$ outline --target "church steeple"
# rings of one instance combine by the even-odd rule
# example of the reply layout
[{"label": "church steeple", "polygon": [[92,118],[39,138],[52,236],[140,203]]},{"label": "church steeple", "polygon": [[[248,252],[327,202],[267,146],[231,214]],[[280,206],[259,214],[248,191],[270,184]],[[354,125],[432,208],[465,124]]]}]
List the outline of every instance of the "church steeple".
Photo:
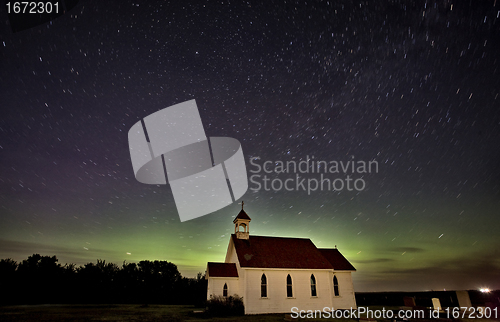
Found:
[{"label": "church steeple", "polygon": [[[237,238],[240,239],[249,239],[249,223],[251,220],[247,213],[243,210],[244,204],[243,200],[242,202],[242,208],[238,215],[236,217],[233,222],[235,225],[235,233]],[[242,230],[239,229],[241,228]]]}]

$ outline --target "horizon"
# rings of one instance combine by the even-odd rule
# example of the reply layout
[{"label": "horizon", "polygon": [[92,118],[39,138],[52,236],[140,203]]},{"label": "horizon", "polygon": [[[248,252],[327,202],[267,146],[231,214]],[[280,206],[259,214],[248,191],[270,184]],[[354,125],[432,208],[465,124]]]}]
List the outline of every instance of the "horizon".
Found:
[{"label": "horizon", "polygon": [[[366,267],[366,263],[363,259],[353,260],[349,257],[355,257],[361,254],[353,254],[349,252],[352,256],[347,255],[343,248],[333,241],[321,247],[315,242],[315,238],[304,235],[300,235],[296,236],[292,234],[276,236],[276,233],[261,234],[253,233],[253,220],[250,223],[250,236],[255,236],[285,238],[293,238],[310,239],[317,248],[327,248],[332,249],[336,247],[357,270],[352,275],[355,292],[410,292],[427,291],[472,290],[478,291],[482,288],[488,288],[492,291],[500,289],[488,286],[494,284],[490,283],[477,284],[465,283],[461,284],[457,283],[452,279],[444,280],[442,287],[428,288],[411,287],[407,288],[402,288],[397,286],[401,281],[411,285],[411,281],[416,277],[410,275],[407,280],[399,280],[397,284],[389,284],[390,286],[385,288],[381,287],[362,288],[362,281],[369,279],[371,274],[375,273],[373,269],[365,269],[360,273],[359,266]],[[196,278],[198,273],[206,274],[206,266],[208,262],[224,262],[224,260],[231,235],[234,234],[234,225],[232,222],[239,211],[235,211],[235,214],[228,219],[229,224],[225,231],[226,233],[218,238],[218,244],[213,246],[216,248],[219,255],[207,260],[204,265],[196,266],[182,265],[171,259],[166,257],[163,258],[159,257],[137,258],[133,253],[125,255],[122,260],[117,259],[109,261],[106,257],[93,259],[89,257],[78,262],[62,260],[66,256],[59,256],[56,254],[39,254],[43,256],[56,256],[61,265],[72,263],[79,266],[82,266],[88,263],[94,263],[98,260],[103,260],[108,263],[113,263],[120,267],[124,262],[129,263],[138,263],[142,260],[158,261],[167,261],[175,264],[183,277],[192,278]],[[402,276],[391,274],[391,278],[401,278],[407,274],[403,272]],[[19,263],[34,253],[18,260],[10,257]],[[186,261],[186,257],[182,255],[180,262]],[[229,208],[236,207],[241,203],[227,207]],[[259,216],[253,216],[249,214],[250,218]],[[252,205],[245,203],[247,207]],[[248,207],[244,211],[248,213]],[[207,249],[212,250],[211,245]],[[446,286],[451,284],[452,287]],[[206,256],[203,258],[210,258]]]}]

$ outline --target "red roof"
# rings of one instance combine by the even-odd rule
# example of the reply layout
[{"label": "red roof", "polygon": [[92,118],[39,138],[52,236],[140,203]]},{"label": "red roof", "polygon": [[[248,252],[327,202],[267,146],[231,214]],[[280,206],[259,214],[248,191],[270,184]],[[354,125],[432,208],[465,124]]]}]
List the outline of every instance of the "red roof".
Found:
[{"label": "red roof", "polygon": [[251,219],[243,209],[242,209],[233,221],[233,223],[238,219],[251,220]]},{"label": "red roof", "polygon": [[268,268],[312,269],[356,270],[340,253],[337,249],[317,249],[310,239],[273,237],[255,236],[250,235],[248,239],[239,239],[232,233],[232,239],[235,246],[239,262],[241,267]]},{"label": "red roof", "polygon": [[323,256],[330,262],[334,269],[335,270],[356,270],[352,265],[338,250],[339,249],[318,249]]},{"label": "red roof", "polygon": [[328,269],[332,268],[330,263],[324,258],[313,243],[308,239],[253,236],[249,236],[249,239],[238,239],[233,233],[232,239],[235,246],[239,261],[241,267],[278,268],[317,269]]},{"label": "red roof", "polygon": [[220,263],[208,262],[207,272],[208,276],[213,277],[238,277],[238,273],[237,271],[236,264],[232,263]]}]

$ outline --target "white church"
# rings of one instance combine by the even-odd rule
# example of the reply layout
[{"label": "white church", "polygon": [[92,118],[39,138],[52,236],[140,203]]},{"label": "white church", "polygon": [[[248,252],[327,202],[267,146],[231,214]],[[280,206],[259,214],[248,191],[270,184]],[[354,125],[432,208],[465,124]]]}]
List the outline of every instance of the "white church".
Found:
[{"label": "white church", "polygon": [[303,310],[321,310],[325,307],[337,309],[345,309],[356,308],[355,298],[351,274],[355,269],[343,255],[336,248],[330,249],[317,248],[310,239],[255,236],[249,234],[249,224],[251,219],[243,209],[243,202],[242,209],[234,220],[235,228],[235,233],[231,235],[224,263],[209,262],[207,266],[206,277],[208,281],[207,300],[212,296],[230,296],[236,294],[244,299],[245,314],[290,313],[293,307]]}]

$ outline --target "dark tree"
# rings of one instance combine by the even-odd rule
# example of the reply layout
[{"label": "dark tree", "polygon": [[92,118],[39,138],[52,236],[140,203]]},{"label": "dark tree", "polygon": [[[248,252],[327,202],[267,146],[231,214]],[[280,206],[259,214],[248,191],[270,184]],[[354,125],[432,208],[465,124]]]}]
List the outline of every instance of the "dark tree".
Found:
[{"label": "dark tree", "polygon": [[13,259],[6,259],[0,260],[0,304],[82,303],[128,303],[193,304],[203,307],[206,299],[207,283],[203,274],[199,273],[197,278],[183,278],[175,264],[167,261],[142,261],[137,264],[124,262],[120,268],[115,263],[107,263],[103,260],[77,267],[73,264],[60,265],[56,256],[43,256],[35,254],[18,264]]},{"label": "dark tree", "polygon": [[16,276],[16,271],[18,266],[17,262],[9,258],[0,260],[0,305],[10,304],[15,303],[18,296],[16,289],[16,283],[17,285]]},{"label": "dark tree", "polygon": [[42,303],[56,303],[60,301],[61,295],[61,284],[60,274],[62,273],[63,269],[55,256],[42,256],[38,254],[34,254],[21,262],[18,267],[17,272],[21,295],[27,304]]}]

